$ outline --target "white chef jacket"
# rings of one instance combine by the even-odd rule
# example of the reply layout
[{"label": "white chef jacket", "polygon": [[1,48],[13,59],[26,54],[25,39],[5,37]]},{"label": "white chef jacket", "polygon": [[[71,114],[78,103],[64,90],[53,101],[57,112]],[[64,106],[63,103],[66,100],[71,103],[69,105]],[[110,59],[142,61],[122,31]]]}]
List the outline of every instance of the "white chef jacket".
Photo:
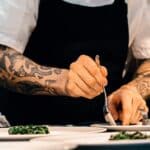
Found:
[{"label": "white chef jacket", "polygon": [[[0,0],[0,44],[6,45],[16,50],[21,53],[23,53],[30,36],[36,25],[37,20],[38,16],[39,0]],[[129,46],[132,51],[135,58],[139,59],[143,59],[150,58],[150,0],[126,0],[128,5],[128,13],[129,35]],[[94,7],[107,5],[111,5],[114,1],[115,0],[63,0],[68,3],[72,3],[76,5],[81,5],[90,7]]]}]

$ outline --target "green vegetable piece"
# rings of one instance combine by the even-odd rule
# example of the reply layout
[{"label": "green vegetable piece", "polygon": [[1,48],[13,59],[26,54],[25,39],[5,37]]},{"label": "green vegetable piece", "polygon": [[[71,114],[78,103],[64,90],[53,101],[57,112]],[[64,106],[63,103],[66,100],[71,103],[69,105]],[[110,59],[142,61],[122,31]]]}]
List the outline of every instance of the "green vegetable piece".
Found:
[{"label": "green vegetable piece", "polygon": [[150,136],[149,136],[145,134],[142,134],[144,133],[137,131],[139,132],[129,133],[125,132],[121,132],[115,135],[111,135],[109,140],[119,140],[132,139],[130,140],[137,139],[146,139],[150,138]]},{"label": "green vegetable piece", "polygon": [[48,127],[43,125],[20,125],[18,126],[14,126],[9,128],[8,133],[11,134],[48,134],[49,132]]}]

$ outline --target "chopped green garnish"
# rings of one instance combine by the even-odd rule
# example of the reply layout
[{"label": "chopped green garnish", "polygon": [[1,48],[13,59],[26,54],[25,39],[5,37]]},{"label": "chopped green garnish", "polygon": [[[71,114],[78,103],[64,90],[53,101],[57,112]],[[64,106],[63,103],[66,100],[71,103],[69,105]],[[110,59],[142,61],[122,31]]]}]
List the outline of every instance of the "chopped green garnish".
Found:
[{"label": "chopped green garnish", "polygon": [[115,135],[111,135],[109,140],[119,140],[132,139],[132,140],[135,139],[146,139],[150,138],[150,136],[138,131],[133,133],[129,133],[124,131],[125,132],[121,132]]},{"label": "chopped green garnish", "polygon": [[48,127],[43,125],[20,125],[18,126],[14,126],[9,128],[8,133],[11,134],[48,134],[49,132]]}]

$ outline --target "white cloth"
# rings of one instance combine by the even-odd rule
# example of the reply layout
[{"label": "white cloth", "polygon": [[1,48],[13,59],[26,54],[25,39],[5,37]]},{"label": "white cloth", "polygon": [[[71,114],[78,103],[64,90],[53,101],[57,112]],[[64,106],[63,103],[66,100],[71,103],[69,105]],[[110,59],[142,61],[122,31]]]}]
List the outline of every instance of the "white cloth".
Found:
[{"label": "white cloth", "polygon": [[[4,44],[8,46],[17,50],[18,52],[23,53],[26,45],[31,34],[33,30],[36,25],[38,14],[39,0],[0,0],[0,44]],[[128,10],[129,32],[129,46],[132,50],[135,57],[139,59],[150,58],[150,0],[127,0],[128,6]],[[114,1],[112,0],[63,0],[69,2],[74,1],[79,2],[78,5],[90,6],[94,7],[95,6],[109,5]]]},{"label": "white cloth", "polygon": [[150,0],[128,0],[128,12],[129,30],[129,35],[130,39],[129,42],[129,46],[132,50],[133,54],[135,57],[135,58],[140,59],[150,58]]},{"label": "white cloth", "polygon": [[39,0],[0,0],[0,44],[3,44],[15,49],[21,53],[23,53],[24,50],[27,43],[28,39],[36,24],[38,14],[38,10]]},{"label": "white cloth", "polygon": [[85,6],[94,7],[102,6],[111,4],[115,1],[113,0],[63,0],[63,1],[74,4],[79,5]]}]

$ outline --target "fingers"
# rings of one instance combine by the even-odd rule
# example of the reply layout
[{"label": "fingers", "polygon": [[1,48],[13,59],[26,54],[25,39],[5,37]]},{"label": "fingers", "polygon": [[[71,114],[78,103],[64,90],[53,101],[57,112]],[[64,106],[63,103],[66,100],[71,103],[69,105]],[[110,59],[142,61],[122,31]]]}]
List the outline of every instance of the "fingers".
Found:
[{"label": "fingers", "polygon": [[135,98],[137,99],[133,99],[133,105],[132,103],[133,109],[132,107],[132,112],[131,116],[130,121],[131,124],[135,124],[141,120],[143,116],[142,113],[143,112],[147,113],[148,111],[148,107],[147,109],[146,103],[143,99],[143,98],[139,96],[137,97]]},{"label": "fingers", "polygon": [[122,113],[120,117],[122,117],[120,119],[122,120],[122,124],[125,125],[129,125],[130,123],[130,119],[132,112],[132,97],[129,95],[124,95],[121,97],[122,101]]},{"label": "fingers", "polygon": [[136,124],[142,119],[142,117],[141,112],[137,110],[135,114],[134,115],[134,119],[133,117],[130,123],[131,124],[135,125]]},{"label": "fingers", "polygon": [[102,66],[101,65],[100,69],[104,77],[105,75],[105,78],[108,74],[106,67]]},{"label": "fingers", "polygon": [[[141,108],[143,108],[143,111],[148,112],[148,109],[145,102],[142,97],[138,95],[138,96],[133,97],[131,95],[129,100],[128,98],[128,102],[125,102],[125,98],[122,102],[123,104],[122,103],[123,107],[122,115],[121,117],[123,118],[119,118],[122,120],[123,124],[123,125],[136,124],[142,119],[142,115],[140,109]],[[132,99],[130,98],[132,97]]]},{"label": "fingers", "polygon": [[71,70],[69,73],[70,78],[72,78],[72,80],[69,80],[69,82],[67,86],[67,89],[69,93],[72,93],[69,95],[76,97],[80,96],[85,97],[89,99],[93,98],[94,96],[95,98],[95,95],[99,94],[97,90],[99,88],[98,86],[96,90],[88,86],[78,75]]},{"label": "fingers", "polygon": [[[87,56],[83,55],[82,55],[76,60],[78,61],[73,62],[70,66],[70,67],[67,86],[66,87],[67,90],[70,95],[81,96],[88,98],[93,98],[98,95],[103,91],[103,87],[107,84],[106,74],[107,76],[107,70],[106,68],[102,66],[103,67],[98,66],[94,60]],[[74,87],[75,87],[77,91],[77,87],[79,88],[80,92],[81,95],[77,94],[73,88]],[[82,90],[82,94],[81,92]]]},{"label": "fingers", "polygon": [[135,91],[131,90],[134,88],[130,87],[126,88],[127,87],[123,87],[114,92],[108,97],[109,103],[109,108],[111,112],[114,119],[118,119],[123,122],[122,123],[123,125],[136,124],[143,118],[143,112],[145,112],[144,114],[148,112],[148,108],[145,101],[138,92],[134,90]]},{"label": "fingers", "polygon": [[[102,91],[102,87],[99,82],[96,82],[98,81],[94,78],[95,77],[91,75],[85,67],[80,64],[76,63],[75,63],[71,65],[71,70],[85,83],[88,87],[92,88],[97,91],[97,92]],[[101,83],[104,84],[105,80],[101,79]],[[71,77],[72,79],[74,78],[72,77]]]},{"label": "fingers", "polygon": [[119,112],[117,110],[117,105],[118,107],[117,100],[119,98],[115,97],[118,95],[111,94],[108,98],[108,107],[111,113],[113,118],[115,119],[113,120],[118,120],[119,118],[119,113],[118,115]]},{"label": "fingers", "polygon": [[[99,65],[97,65],[97,64],[94,60],[89,57],[85,55],[81,55],[77,61],[76,63],[78,63],[84,67],[89,73],[90,75],[94,77],[101,86],[103,86],[107,84],[106,76],[103,75],[104,74],[108,74],[107,73],[106,67],[105,69],[103,66],[101,70]],[[104,73],[102,74],[102,71]]]},{"label": "fingers", "polygon": [[141,102],[139,106],[139,110],[142,110],[142,108],[144,112],[148,113],[149,110],[145,101],[143,98],[139,98],[141,99]]},{"label": "fingers", "polygon": [[88,97],[88,95],[81,90],[78,86],[78,84],[77,86],[74,82],[70,81],[69,82],[67,86],[67,90],[70,96],[75,97],[86,97],[90,99],[90,97]]}]

